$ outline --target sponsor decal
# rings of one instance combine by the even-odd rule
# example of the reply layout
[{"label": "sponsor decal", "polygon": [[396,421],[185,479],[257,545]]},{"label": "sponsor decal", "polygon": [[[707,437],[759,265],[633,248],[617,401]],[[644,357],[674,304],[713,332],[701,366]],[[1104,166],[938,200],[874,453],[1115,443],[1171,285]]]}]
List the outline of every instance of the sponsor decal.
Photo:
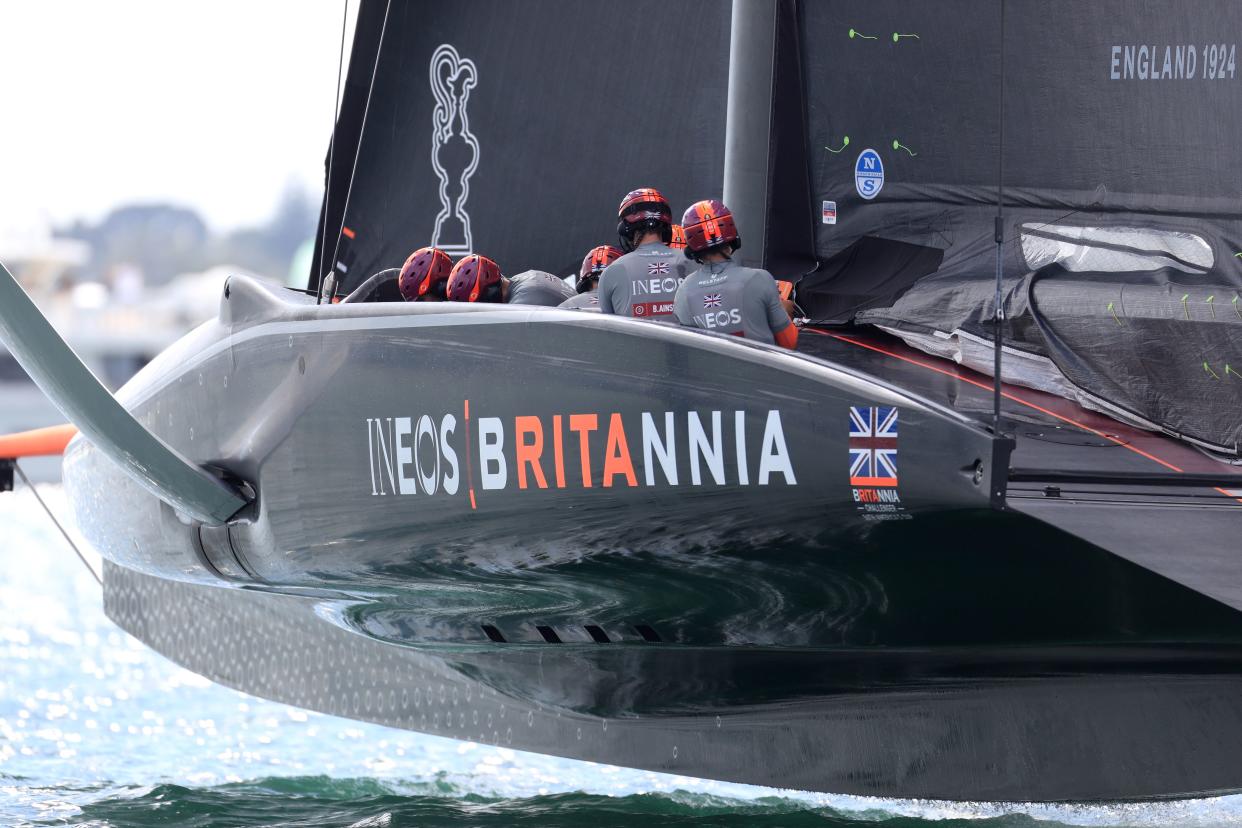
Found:
[{"label": "sponsor decal", "polygon": [[721,307],[722,301],[722,295],[718,293],[710,293],[703,296],[703,308],[717,308]]},{"label": "sponsor decal", "polygon": [[868,200],[874,199],[881,191],[885,181],[883,163],[878,153],[873,149],[868,148],[863,150],[857,158],[855,168],[855,183],[857,192],[863,199]]},{"label": "sponsor decal", "polygon": [[[472,251],[471,220],[465,207],[469,194],[469,179],[477,169],[479,158],[479,144],[469,127],[467,107],[470,92],[477,84],[478,72],[472,60],[461,58],[452,44],[442,44],[432,54],[429,71],[431,90],[436,101],[433,113],[432,151],[431,156],[433,169],[440,181],[439,194],[441,209],[436,218],[430,244],[454,256],[465,256]],[[441,159],[455,159],[459,165],[449,170]],[[468,149],[467,154],[452,145]],[[460,162],[468,157],[469,161],[462,166]]]},{"label": "sponsor decal", "polygon": [[897,486],[897,461],[898,411],[897,407],[878,406],[874,407],[850,407],[849,445],[851,485]]},{"label": "sponsor decal", "polygon": [[648,294],[675,293],[681,280],[672,276],[665,276],[646,279],[631,280],[631,292],[635,295]]},{"label": "sponsor decal", "polygon": [[637,302],[631,304],[632,314],[635,317],[647,317],[672,314],[674,305],[670,300],[666,302]]},{"label": "sponsor decal", "polygon": [[755,411],[658,411],[624,415],[618,412],[537,414],[510,416],[471,416],[469,401],[463,401],[460,420],[455,412],[365,419],[370,495],[468,496],[473,509],[486,500],[486,492],[544,489],[582,489],[798,485],[779,410]]},{"label": "sponsor decal", "polygon": [[849,480],[853,499],[865,519],[877,521],[907,519],[898,489],[897,457],[898,449],[898,408],[894,406],[872,406],[868,407],[850,407],[848,440],[849,462]]},{"label": "sponsor decal", "polygon": [[743,323],[739,308],[731,308],[698,314],[694,314],[693,318],[697,327],[709,329],[723,328],[739,326]]},{"label": "sponsor decal", "polygon": [[647,265],[648,273],[650,275],[667,275],[669,271],[669,262],[652,262]]},{"label": "sponsor decal", "polygon": [[835,201],[825,201],[822,202],[822,223],[825,224],[835,225],[837,221],[837,209]]}]

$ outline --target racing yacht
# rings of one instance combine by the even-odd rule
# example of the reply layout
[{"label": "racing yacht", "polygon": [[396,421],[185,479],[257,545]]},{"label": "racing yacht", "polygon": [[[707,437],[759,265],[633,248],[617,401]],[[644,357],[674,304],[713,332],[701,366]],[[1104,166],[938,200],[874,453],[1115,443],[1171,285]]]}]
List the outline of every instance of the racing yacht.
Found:
[{"label": "racing yacht", "polygon": [[[1242,519],[1237,375],[1229,361],[1240,275],[1237,159],[1226,148],[1242,124],[1232,41],[1242,6],[961,0],[913,5],[783,0],[633,0],[622,14],[604,4],[374,2],[362,4],[328,164],[316,262],[304,294],[233,276],[221,291],[219,315],[161,353],[113,397],[97,383],[8,277],[0,279],[0,337],[79,431],[0,442],[10,456],[64,448],[64,483],[81,530],[104,557],[104,608],[121,627],[179,664],[230,687],[317,711],[472,741],[680,774],[814,791],[963,800],[1109,800],[1201,795],[1242,789],[1242,569],[1234,540]],[[677,203],[722,196],[739,222],[743,260],[796,282],[804,321],[797,352],[676,326],[542,307],[335,300],[423,244],[493,256],[508,272],[561,267],[610,237],[616,197],[640,185],[656,185]]]}]

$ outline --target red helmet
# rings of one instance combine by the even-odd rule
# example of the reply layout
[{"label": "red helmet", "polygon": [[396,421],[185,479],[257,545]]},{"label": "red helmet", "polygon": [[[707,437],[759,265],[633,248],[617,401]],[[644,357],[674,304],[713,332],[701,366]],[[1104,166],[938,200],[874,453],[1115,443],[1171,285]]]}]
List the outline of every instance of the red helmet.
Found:
[{"label": "red helmet", "polygon": [[697,202],[687,209],[683,216],[682,222],[686,238],[686,255],[695,258],[704,253],[729,245],[734,251],[741,246],[740,237],[736,229],[730,210],[718,200],[712,199]]},{"label": "red helmet", "polygon": [[673,224],[671,238],[668,244],[672,248],[678,250],[683,250],[687,247],[685,230],[681,224]]},{"label": "red helmet", "polygon": [[474,253],[459,260],[453,268],[449,277],[446,291],[447,299],[451,301],[486,302],[501,302],[501,272],[497,264],[489,258]]},{"label": "red helmet", "polygon": [[652,230],[659,232],[664,242],[668,243],[671,238],[672,216],[670,203],[659,191],[652,188],[639,188],[628,193],[621,203],[618,212],[619,221],[617,230],[623,250],[629,251],[634,249],[633,239],[642,232]]},{"label": "red helmet", "polygon": [[601,245],[592,249],[583,259],[576,287],[578,293],[584,293],[589,291],[591,287],[591,280],[598,280],[604,269],[610,264],[623,255],[622,251],[611,245]]},{"label": "red helmet", "polygon": [[433,300],[444,300],[446,296],[446,286],[453,266],[451,258],[443,251],[434,247],[423,247],[410,254],[400,272],[398,283],[401,294],[406,301]]}]

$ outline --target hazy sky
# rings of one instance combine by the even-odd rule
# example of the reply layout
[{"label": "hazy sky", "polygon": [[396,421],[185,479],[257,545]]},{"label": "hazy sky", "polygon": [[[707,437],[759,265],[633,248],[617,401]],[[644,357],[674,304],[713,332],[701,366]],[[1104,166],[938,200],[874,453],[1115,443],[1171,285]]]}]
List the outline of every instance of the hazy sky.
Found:
[{"label": "hazy sky", "polygon": [[[300,182],[318,200],[322,193],[323,164],[331,129],[344,2],[333,0],[217,0],[193,4],[176,0],[111,0],[107,2],[0,0],[0,118],[0,223],[40,215],[58,223],[81,217],[97,220],[116,204],[138,201],[166,201],[197,208],[215,229],[230,229],[266,219],[286,185]],[[346,61],[357,0],[351,0]]]}]

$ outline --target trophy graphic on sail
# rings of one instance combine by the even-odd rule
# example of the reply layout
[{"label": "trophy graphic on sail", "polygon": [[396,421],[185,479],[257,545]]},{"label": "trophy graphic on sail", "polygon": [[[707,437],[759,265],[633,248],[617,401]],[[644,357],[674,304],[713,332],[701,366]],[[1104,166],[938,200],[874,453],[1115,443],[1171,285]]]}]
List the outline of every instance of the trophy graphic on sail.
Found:
[{"label": "trophy graphic on sail", "polygon": [[469,194],[469,180],[477,168],[479,157],[478,141],[470,131],[466,109],[470,91],[477,83],[477,70],[472,60],[461,59],[453,45],[443,44],[437,48],[430,61],[430,84],[437,103],[433,113],[433,131],[431,153],[432,166],[440,181],[439,190],[441,209],[436,218],[431,244],[456,257],[469,254],[473,249],[470,217],[465,207]]}]

